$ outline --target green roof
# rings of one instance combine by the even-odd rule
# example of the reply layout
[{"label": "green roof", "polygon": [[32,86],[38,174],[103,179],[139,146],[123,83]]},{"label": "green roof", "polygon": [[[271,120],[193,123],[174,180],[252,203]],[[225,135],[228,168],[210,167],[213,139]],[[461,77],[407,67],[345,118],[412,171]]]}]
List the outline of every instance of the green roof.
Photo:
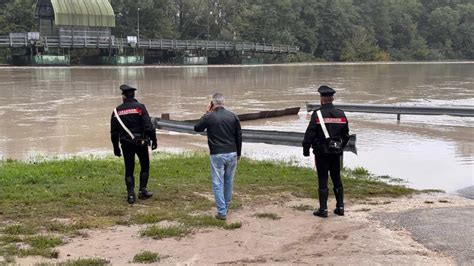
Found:
[{"label": "green roof", "polygon": [[54,12],[55,20],[55,25],[60,26],[64,25],[73,26],[100,27],[115,27],[115,17],[113,9],[108,0],[51,0]]}]

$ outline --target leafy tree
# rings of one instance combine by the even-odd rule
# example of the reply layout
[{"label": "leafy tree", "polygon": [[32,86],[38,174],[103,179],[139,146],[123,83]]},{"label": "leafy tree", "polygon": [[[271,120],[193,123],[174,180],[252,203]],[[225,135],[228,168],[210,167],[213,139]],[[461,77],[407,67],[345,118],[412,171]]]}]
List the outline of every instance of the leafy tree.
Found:
[{"label": "leafy tree", "polygon": [[430,30],[429,39],[431,44],[433,48],[439,49],[445,55],[449,56],[452,52],[452,46],[453,40],[456,34],[459,22],[459,13],[455,10],[447,6],[443,7],[440,7],[431,12],[429,18]]},{"label": "leafy tree", "polygon": [[36,21],[34,17],[35,0],[15,0],[11,1],[4,1],[0,2],[0,7],[2,7],[0,11],[0,28],[1,34],[7,34],[11,32],[28,32],[36,29],[37,25]]},{"label": "leafy tree", "polygon": [[[474,59],[474,3],[470,0],[277,0],[110,0],[116,15],[116,26],[113,30],[113,34],[118,37],[138,34],[138,17],[140,21],[140,38],[205,39],[298,45],[302,53],[288,58],[295,61],[315,59],[352,61],[361,60],[412,60],[455,58]],[[0,34],[7,34],[11,32],[24,32],[37,30],[37,23],[34,14],[36,0],[0,0]]]}]

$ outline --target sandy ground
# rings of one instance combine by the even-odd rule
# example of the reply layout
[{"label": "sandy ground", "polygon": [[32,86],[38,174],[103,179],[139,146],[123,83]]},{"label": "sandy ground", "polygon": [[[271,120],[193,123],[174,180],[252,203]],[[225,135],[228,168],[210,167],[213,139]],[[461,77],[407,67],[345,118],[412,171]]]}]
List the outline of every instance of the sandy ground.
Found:
[{"label": "sandy ground", "polygon": [[[383,226],[381,222],[373,217],[385,213],[395,213],[420,208],[438,208],[452,206],[474,206],[474,201],[456,196],[455,195],[424,195],[398,199],[373,199],[355,204],[346,204],[346,216],[342,217],[331,215],[326,219],[313,216],[311,211],[299,211],[292,207],[302,204],[316,206],[313,199],[300,199],[285,195],[281,196],[280,200],[267,205],[257,204],[245,207],[229,214],[228,222],[242,222],[242,228],[234,230],[212,229],[203,229],[181,239],[169,239],[157,240],[139,237],[139,231],[146,226],[119,226],[100,231],[88,231],[88,237],[71,239],[68,244],[58,248],[60,256],[58,260],[49,261],[54,262],[80,258],[93,257],[107,258],[114,265],[130,265],[134,255],[146,250],[158,253],[163,257],[160,263],[177,265],[240,264],[328,264],[379,265],[383,264],[400,265],[443,265],[456,264],[452,259],[442,254],[429,250],[412,239],[410,233],[402,228],[390,229]],[[48,261],[40,258],[31,257],[16,259],[20,265],[32,265],[36,263]],[[275,220],[256,218],[255,213],[277,213],[282,219]],[[336,204],[331,200],[330,206]]]}]

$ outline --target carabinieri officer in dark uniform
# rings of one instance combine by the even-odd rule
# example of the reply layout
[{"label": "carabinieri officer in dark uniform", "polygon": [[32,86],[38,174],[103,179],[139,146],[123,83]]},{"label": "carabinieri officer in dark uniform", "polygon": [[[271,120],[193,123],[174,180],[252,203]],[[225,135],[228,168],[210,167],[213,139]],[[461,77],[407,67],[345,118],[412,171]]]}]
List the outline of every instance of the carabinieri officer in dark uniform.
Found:
[{"label": "carabinieri officer in dark uniform", "polygon": [[[125,166],[125,182],[128,194],[127,199],[129,204],[135,203],[135,193],[134,189],[135,183],[134,177],[135,159],[135,154],[138,156],[141,168],[140,170],[139,199],[149,199],[153,194],[147,191],[147,186],[149,175],[149,161],[148,146],[150,142],[153,150],[157,148],[157,141],[155,129],[148,114],[146,107],[135,99],[135,92],[136,88],[131,87],[127,85],[121,85],[120,88],[122,95],[123,103],[116,108],[116,111],[123,124],[127,129],[124,128],[116,117],[114,111],[111,118],[111,138],[114,149],[115,156],[121,157],[121,151],[119,147],[119,141],[120,141],[123,153]],[[130,133],[134,136],[133,140]]]},{"label": "carabinieri officer in dark uniform", "polygon": [[[317,90],[320,94],[321,107],[312,114],[303,142],[303,153],[305,157],[310,156],[310,148],[313,148],[318,177],[320,207],[312,213],[316,216],[323,217],[328,217],[327,205],[328,193],[328,173],[329,171],[334,187],[334,193],[337,201],[334,213],[338,215],[344,215],[343,191],[343,187],[340,174],[340,158],[342,154],[342,149],[347,143],[349,139],[349,128],[347,119],[344,112],[333,105],[335,91],[331,88],[327,86],[322,86]],[[317,113],[320,110],[329,138],[326,137]]]}]

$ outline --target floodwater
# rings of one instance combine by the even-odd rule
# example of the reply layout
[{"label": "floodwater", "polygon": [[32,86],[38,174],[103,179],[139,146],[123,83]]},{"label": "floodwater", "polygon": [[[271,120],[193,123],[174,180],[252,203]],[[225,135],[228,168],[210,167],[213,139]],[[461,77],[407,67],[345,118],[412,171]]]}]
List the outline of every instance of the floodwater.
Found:
[{"label": "floodwater", "polygon": [[[342,64],[329,63],[292,65],[170,67],[55,67],[34,68],[0,67],[0,157],[27,160],[40,156],[54,156],[96,154],[111,154],[109,131],[110,117],[113,109],[121,100],[119,86],[124,82],[138,87],[137,98],[144,103],[152,116],[158,116],[163,113],[170,113],[172,119],[190,119],[199,117],[207,104],[210,94],[218,90],[226,96],[228,108],[238,113],[298,106],[304,107],[306,102],[318,102],[316,90],[319,85],[327,84],[337,89],[336,103],[366,103],[408,105],[474,106],[474,62],[392,63]],[[346,154],[344,160],[345,165],[351,167],[363,166],[377,175],[389,175],[407,180],[409,186],[417,188],[437,188],[451,191],[474,185],[474,118],[465,118],[445,116],[402,116],[399,123],[394,115],[347,113],[352,133],[356,133],[358,137],[358,155]],[[244,154],[253,158],[284,160],[307,166],[313,165],[312,159],[302,157],[302,148],[253,144],[244,144]],[[303,108],[299,115],[244,123],[244,127],[304,132],[309,116]],[[205,138],[159,132],[159,148],[193,149],[206,147]]]}]

